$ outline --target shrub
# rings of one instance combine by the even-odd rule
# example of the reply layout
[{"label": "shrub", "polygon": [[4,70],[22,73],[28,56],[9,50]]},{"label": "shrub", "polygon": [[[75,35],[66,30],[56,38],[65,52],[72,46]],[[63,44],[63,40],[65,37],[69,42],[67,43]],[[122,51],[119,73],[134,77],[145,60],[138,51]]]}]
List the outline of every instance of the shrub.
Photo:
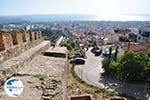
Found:
[{"label": "shrub", "polygon": [[140,52],[128,52],[123,55],[125,56],[123,56],[119,59],[115,61],[108,59],[104,59],[103,64],[103,66],[107,74],[120,79],[120,80],[135,81],[150,81],[150,59],[147,54]]}]

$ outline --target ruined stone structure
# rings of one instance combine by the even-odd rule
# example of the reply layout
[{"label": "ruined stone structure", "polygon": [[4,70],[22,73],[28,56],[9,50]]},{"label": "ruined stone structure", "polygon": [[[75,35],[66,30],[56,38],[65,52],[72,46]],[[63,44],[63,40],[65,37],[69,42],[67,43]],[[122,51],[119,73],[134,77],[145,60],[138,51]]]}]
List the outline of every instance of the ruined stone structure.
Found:
[{"label": "ruined stone structure", "polygon": [[41,33],[40,31],[32,30],[27,31],[23,30],[17,30],[13,31],[0,31],[0,63],[1,63],[13,57],[15,57],[22,53],[23,52],[38,44],[43,40],[42,37]]},{"label": "ruined stone structure", "polygon": [[28,30],[30,31],[22,30],[14,30],[12,31],[0,31],[0,82],[3,81],[4,81],[9,77],[17,73],[21,66],[23,66],[24,63],[31,60],[33,57],[35,55],[49,48],[50,46],[50,41],[43,41],[42,34],[40,31],[36,30]]}]

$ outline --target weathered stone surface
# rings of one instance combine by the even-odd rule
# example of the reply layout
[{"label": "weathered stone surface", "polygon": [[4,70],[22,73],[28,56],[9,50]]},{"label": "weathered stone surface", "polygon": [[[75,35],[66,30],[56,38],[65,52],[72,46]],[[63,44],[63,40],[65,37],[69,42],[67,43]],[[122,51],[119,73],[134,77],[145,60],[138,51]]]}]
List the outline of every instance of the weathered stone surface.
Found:
[{"label": "weathered stone surface", "polygon": [[12,41],[11,34],[9,33],[4,33],[6,34],[2,33],[1,32],[2,36],[2,37],[5,49],[13,47],[13,42]]},{"label": "weathered stone surface", "polygon": [[[3,44],[5,49],[0,51],[0,85],[2,85],[7,78],[10,77],[15,74],[15,76],[20,78],[23,82],[25,89],[22,95],[16,99],[12,99],[6,96],[6,94],[0,94],[0,99],[14,100],[33,100],[33,98],[36,100],[40,100],[42,97],[42,100],[52,100],[52,98],[59,94],[60,95],[61,94],[62,96],[62,76],[64,72],[64,68],[66,63],[66,59],[64,58],[47,57],[42,55],[41,53],[50,47],[50,41],[43,41],[42,38],[41,32],[35,31],[18,31],[20,32],[15,32],[16,36],[14,35],[12,39],[11,33],[3,34],[2,32],[2,37],[0,40],[4,43],[0,44],[2,49],[3,48]],[[38,74],[44,74],[49,78],[46,80],[42,81],[34,76]],[[8,45],[4,45],[8,42],[9,42]],[[21,76],[23,75],[30,75],[28,76]],[[16,44],[14,46],[14,43],[18,43]],[[41,83],[40,85],[38,84]]]},{"label": "weathered stone surface", "polygon": [[61,88],[60,84],[61,86],[61,81],[60,80],[50,79],[45,82],[42,82],[41,86],[43,90],[43,94],[42,97],[45,97],[52,98],[58,94],[62,92]]},{"label": "weathered stone surface", "polygon": [[64,68],[66,63],[66,59],[62,58],[58,58],[45,56],[41,55],[37,55],[34,59],[29,62],[30,63],[25,64],[23,68],[19,73],[23,74],[26,73],[34,75],[40,74],[44,74],[51,77],[51,76],[55,78],[56,79],[60,80],[62,77],[63,71],[64,73]]},{"label": "weathered stone surface", "polygon": [[5,49],[3,39],[3,37],[1,33],[0,34],[0,51],[6,50]]},{"label": "weathered stone surface", "polygon": [[34,86],[39,90],[43,90],[43,92],[41,96],[42,100],[56,100],[52,98],[54,98],[58,96],[59,95],[63,95],[62,88],[62,77],[63,79],[62,75],[64,74],[64,68],[66,64],[66,59],[64,58],[59,58],[44,56],[41,54],[42,55],[38,55],[34,57],[31,61],[25,64],[19,72],[19,74],[26,74],[26,73],[30,75],[34,75],[33,76],[41,74],[41,75],[45,75],[47,76],[46,80],[42,81],[41,80],[41,85],[39,86]]},{"label": "weathered stone surface", "polygon": [[[0,63],[1,63],[13,57],[19,56],[20,54],[29,49],[37,45],[43,41],[43,40],[41,36],[41,32],[39,31],[30,30],[30,31],[21,30],[17,31],[19,30],[15,31],[0,31]],[[32,38],[32,41],[29,39]],[[36,37],[35,35],[36,32]],[[40,34],[40,38],[39,36]]]},{"label": "weathered stone surface", "polygon": [[17,57],[12,58],[4,62],[0,65],[0,79],[3,80],[4,80],[11,76],[19,71],[19,70],[23,65],[25,63],[29,61],[37,54],[48,48],[49,48],[50,44],[50,42],[48,41],[43,41],[42,43],[37,46],[36,46],[25,52],[21,54]]},{"label": "weathered stone surface", "polygon": [[50,96],[42,96],[42,99],[45,100],[52,100]]}]

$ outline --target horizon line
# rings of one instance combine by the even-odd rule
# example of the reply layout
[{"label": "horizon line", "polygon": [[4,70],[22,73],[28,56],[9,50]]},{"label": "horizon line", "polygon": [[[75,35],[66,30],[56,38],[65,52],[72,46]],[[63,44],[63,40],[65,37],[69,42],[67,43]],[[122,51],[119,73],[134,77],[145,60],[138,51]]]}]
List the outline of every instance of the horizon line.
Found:
[{"label": "horizon line", "polygon": [[95,14],[81,13],[83,14],[79,13],[42,13],[44,14],[40,13],[42,14],[4,14],[0,15],[1,16],[28,16],[41,15],[89,15],[93,16],[91,15],[96,16],[106,16],[106,15],[111,16],[114,15],[112,16],[123,15],[131,15],[135,16],[142,15],[149,15],[150,17],[150,14]]}]

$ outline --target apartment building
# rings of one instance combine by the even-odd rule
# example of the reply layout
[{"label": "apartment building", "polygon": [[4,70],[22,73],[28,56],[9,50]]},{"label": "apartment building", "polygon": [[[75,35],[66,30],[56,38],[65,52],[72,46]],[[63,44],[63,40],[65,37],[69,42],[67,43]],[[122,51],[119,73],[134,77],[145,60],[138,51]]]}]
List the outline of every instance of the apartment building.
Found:
[{"label": "apartment building", "polygon": [[150,42],[150,26],[148,27],[144,27],[139,29],[139,33],[137,35],[137,42],[147,42],[145,43]]}]

